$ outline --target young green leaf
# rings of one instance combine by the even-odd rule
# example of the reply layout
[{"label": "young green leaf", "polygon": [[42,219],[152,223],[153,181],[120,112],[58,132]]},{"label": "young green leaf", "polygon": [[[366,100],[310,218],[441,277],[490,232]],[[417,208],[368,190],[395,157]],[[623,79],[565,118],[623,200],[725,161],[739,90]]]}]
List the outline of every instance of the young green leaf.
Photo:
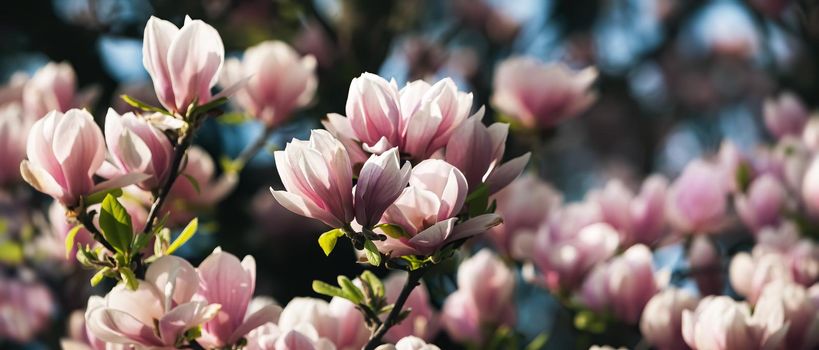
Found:
[{"label": "young green leaf", "polygon": [[68,233],[65,240],[65,251],[66,259],[68,259],[71,252],[74,246],[75,237],[82,226],[82,225],[78,224],[73,227]]},{"label": "young green leaf", "polygon": [[341,288],[333,286],[324,282],[318,280],[314,280],[312,284],[312,288],[316,293],[332,297],[338,297],[345,298],[345,294]]},{"label": "young green leaf", "polygon": [[119,269],[122,280],[129,289],[134,290],[138,289],[138,281],[135,275],[131,269],[126,267],[124,267]]},{"label": "young green leaf", "polygon": [[387,235],[393,238],[399,239],[400,238],[405,237],[409,238],[409,236],[406,232],[401,226],[393,224],[386,223],[382,223],[374,227],[379,228]]},{"label": "young green leaf", "polygon": [[337,242],[338,238],[344,236],[344,231],[338,228],[326,232],[321,235],[318,239],[319,244],[326,256],[329,256],[333,250]]},{"label": "young green leaf", "polygon": [[229,100],[225,97],[220,97],[220,98],[212,100],[202,105],[196,106],[190,113],[189,111],[189,116],[197,115],[201,115],[222,105],[226,103]]},{"label": "young green leaf", "polygon": [[169,255],[171,254],[189,240],[196,232],[198,228],[198,218],[193,218],[189,223],[183,230],[177,238],[173,241],[165,252],[165,255]]},{"label": "young green leaf", "polygon": [[385,293],[385,288],[382,282],[375,274],[368,270],[365,270],[359,277],[363,284],[368,285],[373,292],[373,295],[377,298],[382,298]]},{"label": "young green leaf", "polygon": [[107,190],[94,193],[89,195],[84,198],[84,204],[87,206],[95,204],[101,203],[107,195],[111,195],[117,198],[121,197],[123,193],[121,188],[114,188],[116,189]]},{"label": "young green leaf", "polygon": [[369,263],[374,266],[380,266],[381,262],[381,257],[380,253],[377,248],[371,240],[366,240],[364,248],[366,257]]},{"label": "young green leaf", "polygon": [[181,174],[181,175],[185,177],[194,188],[197,194],[201,194],[201,188],[199,183],[197,179],[190,175],[185,173]]},{"label": "young green leaf", "polygon": [[108,267],[105,267],[94,274],[90,280],[90,283],[92,287],[96,287],[105,277],[106,274],[112,270]]},{"label": "young green leaf", "polygon": [[344,298],[349,300],[355,304],[361,304],[364,299],[364,295],[358,287],[354,285],[350,279],[345,276],[338,276],[337,281],[342,290],[344,294]]},{"label": "young green leaf", "polygon": [[0,262],[11,265],[15,265],[23,262],[23,250],[22,246],[18,243],[11,241],[7,241],[3,242],[0,242]]},{"label": "young green leaf", "polygon": [[480,215],[486,213],[490,194],[488,186],[486,184],[482,184],[467,196],[466,202],[468,206],[468,211],[469,217],[475,217]]},{"label": "young green leaf", "polygon": [[117,200],[113,195],[108,194],[102,202],[99,223],[104,238],[117,252],[128,255],[133,239],[133,229],[130,216],[126,210]]},{"label": "young green leaf", "polygon": [[170,113],[164,109],[158,107],[152,106],[144,102],[132,97],[125,94],[120,95],[120,97],[123,101],[132,106],[141,109],[145,111],[153,112],[157,112],[170,115]]}]

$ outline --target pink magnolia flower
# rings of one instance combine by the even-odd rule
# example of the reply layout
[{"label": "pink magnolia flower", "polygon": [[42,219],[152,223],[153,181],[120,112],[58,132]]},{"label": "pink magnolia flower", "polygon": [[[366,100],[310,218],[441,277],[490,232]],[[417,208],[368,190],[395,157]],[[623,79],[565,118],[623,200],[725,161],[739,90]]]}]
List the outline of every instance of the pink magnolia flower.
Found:
[{"label": "pink magnolia flower", "polygon": [[15,279],[10,279],[0,276],[0,339],[8,339],[16,342],[25,343],[35,339],[35,336],[47,327],[55,310],[54,299],[48,288],[35,282],[27,282]]},{"label": "pink magnolia flower", "polygon": [[450,137],[446,149],[446,161],[461,170],[466,177],[469,188],[474,190],[484,183],[489,187],[490,194],[495,193],[505,187],[521,174],[527,164],[530,157],[530,152],[502,164],[508,130],[508,124],[502,123],[495,123],[487,128],[481,121],[485,110],[481,108],[476,114],[466,120]]},{"label": "pink magnolia flower", "polygon": [[385,344],[380,346],[375,349],[377,350],[439,350],[441,349],[433,344],[427,344],[423,339],[413,336],[407,336],[397,341],[395,345],[389,344]]},{"label": "pink magnolia flower", "polygon": [[777,225],[782,215],[781,212],[787,203],[787,193],[785,188],[777,178],[769,174],[765,174],[753,180],[745,194],[736,194],[734,201],[736,210],[743,223],[754,232],[764,227]]},{"label": "pink magnolia flower", "polygon": [[235,95],[235,101],[246,112],[261,121],[268,127],[278,126],[289,119],[293,110],[307,105],[313,98],[317,85],[317,78],[315,73],[316,61],[314,57],[310,55],[302,57],[292,48],[284,42],[278,41],[266,41],[247,49],[242,60],[232,58],[227,60],[223,69],[220,84],[227,87],[242,83],[243,79],[248,79],[246,83]]},{"label": "pink magnolia flower", "polygon": [[442,160],[431,159],[423,161],[412,169],[409,185],[392,205],[385,212],[381,222],[401,226],[404,236],[399,238],[388,237],[386,241],[375,242],[381,252],[391,256],[418,255],[428,255],[450,242],[470,237],[483,232],[501,222],[500,216],[493,214],[486,214],[475,217],[456,225],[457,217],[463,206],[468,190],[466,179],[458,169]]},{"label": "pink magnolia flower", "polygon": [[702,236],[697,236],[693,240],[689,249],[689,265],[694,275],[694,279],[701,295],[721,294],[723,290],[724,278],[721,257],[715,245],[708,237]]},{"label": "pink magnolia flower", "polygon": [[819,281],[819,248],[811,240],[800,238],[798,230],[794,225],[787,223],[780,226],[777,230],[771,229],[763,229],[759,234],[757,244],[750,253],[742,252],[735,255],[730,263],[729,272],[730,282],[733,288],[738,294],[746,297],[751,304],[755,304],[767,284],[779,280],[797,283],[807,287]]},{"label": "pink magnolia flower", "polygon": [[72,109],[65,113],[53,111],[33,124],[27,143],[27,152],[28,160],[24,160],[19,166],[24,180],[37,190],[53,197],[65,206],[70,208],[79,204],[80,197],[102,190],[119,187],[145,179],[143,174],[130,174],[95,185],[93,177],[104,161],[105,153],[105,146],[102,133],[90,114],[84,110]]},{"label": "pink magnolia flower", "polygon": [[121,284],[117,286],[103,298],[91,297],[85,316],[89,331],[100,341],[118,344],[134,344],[147,347],[174,347],[185,332],[206,322],[218,314],[220,308],[220,304],[209,304],[203,301],[192,301],[199,284],[195,269],[186,260],[173,256],[166,256],[157,260],[149,266],[144,281],[140,281],[137,290],[131,290]]},{"label": "pink magnolia flower", "polygon": [[[579,286],[586,276],[597,263],[604,261],[614,254],[619,244],[618,232],[606,223],[594,223],[575,230],[563,230],[545,225],[539,230],[534,240],[531,260],[538,271],[537,276],[530,276],[535,283],[543,285],[553,291],[569,291]],[[575,207],[569,211],[580,211],[579,207]]]},{"label": "pink magnolia flower", "polygon": [[603,190],[592,194],[592,200],[598,204],[604,221],[617,230],[621,238],[621,246],[626,247],[636,244],[643,244],[650,245],[656,243],[661,237],[665,224],[665,205],[667,185],[667,181],[663,176],[653,175],[644,181],[640,192],[637,196],[619,180],[614,179],[608,182]]},{"label": "pink magnolia flower", "polygon": [[[512,248],[516,246],[514,241],[520,237],[534,235],[541,225],[545,221],[559,210],[563,200],[561,193],[534,175],[525,174],[493,196],[497,206],[496,211],[503,219],[503,223],[490,229],[489,237],[502,252],[517,257],[524,257],[526,252],[517,252]],[[527,242],[522,246],[530,246]]]},{"label": "pink magnolia flower", "polygon": [[334,298],[329,303],[321,299],[303,298],[294,298],[282,311],[277,326],[281,332],[286,333],[292,330],[301,331],[306,324],[316,332],[317,337],[311,337],[315,339],[323,339],[334,345],[337,350],[359,350],[366,344],[369,337],[369,332],[364,322],[363,317],[354,304],[344,299]]},{"label": "pink magnolia flower", "polygon": [[810,214],[814,216],[819,216],[819,155],[811,161],[809,166],[804,174],[801,187],[801,198]]},{"label": "pink magnolia flower", "polygon": [[23,111],[18,103],[12,103],[0,107],[0,186],[8,185],[21,179],[19,168],[19,164],[25,159],[26,153],[26,142],[31,124],[28,118],[25,118]]},{"label": "pink magnolia flower", "polygon": [[144,173],[150,177],[138,185],[145,190],[156,190],[165,182],[171,170],[171,163],[173,159],[173,147],[169,139],[164,133],[145,118],[130,112],[120,115],[109,107],[105,123],[105,140],[112,159],[111,163],[104,162],[100,172],[103,177],[113,177],[128,173]]},{"label": "pink magnolia flower", "polygon": [[224,47],[220,36],[214,28],[200,20],[194,20],[186,16],[185,22],[182,28],[178,28],[172,23],[152,16],[147,22],[144,33],[143,52],[143,64],[152,78],[158,99],[165,108],[174,114],[185,116],[194,102],[199,105],[209,102],[212,98],[210,90],[217,82],[224,60]]},{"label": "pink magnolia flower", "polygon": [[372,155],[364,164],[360,172],[358,180],[354,190],[355,217],[357,223],[369,228],[378,223],[387,208],[393,204],[407,186],[410,176],[411,168],[408,162],[401,167],[397,147],[379,155]]},{"label": "pink magnolia flower", "polygon": [[801,134],[801,143],[808,149],[815,152],[815,151],[819,150],[819,118],[809,118],[806,123]]},{"label": "pink magnolia flower", "polygon": [[700,160],[695,160],[687,165],[680,176],[673,183],[669,189],[666,205],[668,220],[675,229],[683,233],[712,233],[718,230],[723,224],[726,216],[728,191],[724,174],[715,166]]},{"label": "pink magnolia flower", "polygon": [[648,302],[644,308],[640,322],[640,330],[645,339],[652,345],[661,350],[684,350],[688,349],[682,335],[682,313],[686,310],[694,310],[699,300],[694,296],[683,290],[674,288],[669,288],[653,296]]},{"label": "pink magnolia flower", "polygon": [[268,323],[250,333],[245,349],[250,350],[336,350],[335,345],[327,339],[320,337],[314,327],[309,324],[301,324],[298,328],[283,330],[277,325],[272,323]]},{"label": "pink magnolia flower", "polygon": [[71,65],[65,62],[59,63],[50,62],[41,68],[25,83],[22,96],[23,108],[27,117],[36,119],[44,116],[51,111],[66,112],[70,109],[88,107],[97,95],[97,91],[93,89],[87,89],[77,94],[76,75]]},{"label": "pink magnolia flower", "polygon": [[[385,340],[392,342],[400,342],[401,338],[416,337],[423,340],[430,341],[436,337],[440,327],[440,322],[438,312],[432,307],[430,299],[426,286],[420,285],[411,292],[405,304],[405,308],[411,309],[410,314],[400,323],[392,327],[385,336]],[[394,303],[406,281],[406,273],[401,272],[390,275],[384,282],[387,299],[388,303]]]},{"label": "pink magnolia flower", "polygon": [[[324,125],[334,134],[343,140],[353,154],[360,154],[360,149],[369,153],[379,154],[397,146],[401,154],[416,160],[427,159],[434,153],[445,146],[455,129],[467,119],[472,105],[472,95],[459,91],[453,81],[449,78],[439,81],[432,85],[420,80],[409,83],[399,91],[394,81],[388,82],[375,74],[365,73],[351,82],[346,109],[346,118],[337,114],[330,114]],[[357,160],[362,157],[358,155],[353,158]]]},{"label": "pink magnolia flower", "polygon": [[819,285],[814,285],[810,289],[795,283],[783,281],[776,281],[766,286],[761,295],[756,307],[757,310],[777,310],[781,307],[784,312],[784,321],[789,325],[785,339],[785,349],[814,349],[819,343],[819,317],[815,316],[819,313]]},{"label": "pink magnolia flower", "polygon": [[630,324],[637,324],[645,306],[658,290],[658,284],[654,277],[651,252],[645,245],[639,244],[629,248],[621,255],[614,258],[608,262],[597,266],[590,274],[582,286],[580,297],[587,307],[597,312],[612,311],[616,317]]},{"label": "pink magnolia flower", "polygon": [[256,271],[255,259],[251,256],[247,256],[240,262],[238,258],[231,254],[223,252],[218,246],[196,269],[199,276],[199,289],[196,297],[210,304],[219,304],[221,307],[215,317],[203,325],[203,338],[202,343],[214,347],[223,347],[235,344],[251,331],[268,322],[275,322],[280,310],[279,306],[267,305],[251,312],[249,306],[255,289]]},{"label": "pink magnolia flower", "polygon": [[597,70],[591,67],[576,72],[561,63],[544,63],[529,57],[514,57],[501,62],[495,72],[493,86],[492,104],[516,123],[527,128],[552,128],[564,120],[575,116],[585,111],[596,99],[596,95],[588,90],[597,77]]},{"label": "pink magnolia flower", "polygon": [[[238,177],[232,173],[223,173],[221,177],[215,178],[216,166],[213,160],[205,150],[197,146],[193,146],[188,150],[186,166],[171,188],[168,201],[170,205],[165,207],[170,211],[170,223],[178,225],[184,225],[193,217],[196,212],[211,210],[213,206],[230,194],[238,183]],[[189,178],[195,179],[195,184]]]},{"label": "pink magnolia flower", "polygon": [[685,342],[694,350],[762,349],[776,349],[782,346],[788,326],[783,323],[783,311],[781,307],[762,310],[757,308],[751,316],[751,310],[748,304],[744,302],[737,302],[726,296],[708,296],[701,301],[694,311],[684,310],[682,320],[682,331]]},{"label": "pink magnolia flower", "polygon": [[763,110],[765,124],[768,130],[777,138],[781,138],[787,135],[801,135],[809,116],[809,112],[797,96],[790,92],[784,92],[774,99],[767,99],[764,103]]},{"label": "pink magnolia flower", "polygon": [[17,71],[12,74],[7,81],[0,86],[0,105],[17,104],[23,105],[23,92],[25,84],[29,81],[29,75],[21,71]]},{"label": "pink magnolia flower", "polygon": [[515,275],[503,262],[488,249],[483,249],[472,257],[463,261],[458,269],[458,290],[448,296],[444,303],[442,314],[442,321],[445,328],[451,337],[459,341],[470,341],[480,343],[486,334],[483,333],[486,327],[513,326],[516,322],[516,315],[514,301]]},{"label": "pink magnolia flower", "polygon": [[131,350],[131,345],[107,343],[98,339],[88,331],[85,319],[85,310],[78,310],[71,313],[69,317],[68,328],[68,334],[69,338],[65,338],[61,339],[60,343],[62,350]]},{"label": "pink magnolia flower", "polygon": [[352,187],[352,171],[350,161],[344,146],[328,132],[323,130],[313,130],[308,141],[294,139],[287,144],[284,151],[276,151],[274,155],[279,175],[286,190],[282,191],[270,190],[274,198],[283,206],[294,213],[319,220],[334,228],[340,228],[352,222],[354,215]]}]

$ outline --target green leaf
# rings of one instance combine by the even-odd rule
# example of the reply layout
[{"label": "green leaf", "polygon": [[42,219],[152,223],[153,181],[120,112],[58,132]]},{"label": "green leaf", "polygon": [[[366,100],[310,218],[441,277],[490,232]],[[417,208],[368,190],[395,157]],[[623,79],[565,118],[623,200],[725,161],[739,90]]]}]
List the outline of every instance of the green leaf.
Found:
[{"label": "green leaf", "polygon": [[345,293],[341,288],[333,286],[322,281],[314,280],[312,284],[312,288],[316,293],[332,297],[338,297],[345,298]]},{"label": "green leaf", "polygon": [[136,290],[139,283],[134,273],[130,268],[125,267],[119,269],[120,276],[127,287],[132,290]]},{"label": "green leaf", "polygon": [[94,274],[90,280],[90,283],[92,287],[96,287],[105,277],[107,273],[112,270],[108,267],[105,267]]},{"label": "green leaf", "polygon": [[369,263],[374,266],[380,266],[381,262],[381,257],[380,253],[377,248],[371,240],[366,240],[364,248],[366,257]]},{"label": "green leaf", "polygon": [[376,298],[382,298],[385,294],[385,288],[382,282],[375,274],[368,270],[366,270],[358,277],[365,285],[369,285],[373,293]]},{"label": "green leaf", "polygon": [[540,350],[544,348],[546,344],[549,339],[549,333],[545,331],[539,334],[526,346],[525,350]]},{"label": "green leaf", "polygon": [[402,227],[398,225],[386,223],[381,223],[383,224],[376,225],[375,228],[379,228],[387,235],[393,238],[398,239],[404,237],[408,238],[410,237]]},{"label": "green leaf", "polygon": [[468,206],[468,214],[470,218],[478,216],[482,214],[486,213],[490,194],[488,186],[484,183],[483,183],[467,196],[466,202]]},{"label": "green leaf", "polygon": [[405,255],[407,256],[402,256],[399,258],[409,263],[410,270],[413,271],[423,266],[424,262],[424,261],[420,259],[413,255]]},{"label": "green leaf", "polygon": [[229,100],[225,97],[222,97],[214,100],[212,100],[202,105],[194,107],[192,111],[190,111],[189,116],[191,116],[203,114],[220,106],[226,103]]},{"label": "green leaf", "polygon": [[109,193],[105,198],[102,203],[99,221],[103,236],[114,248],[118,252],[128,256],[133,238],[133,229],[130,216],[126,210],[117,200],[117,199]]},{"label": "green leaf", "polygon": [[364,299],[364,295],[360,289],[352,283],[350,279],[345,276],[338,276],[337,281],[342,290],[344,294],[345,299],[349,300],[355,304],[361,304]]},{"label": "green leaf", "polygon": [[95,204],[101,203],[107,195],[111,195],[117,198],[121,197],[123,193],[122,189],[118,188],[94,193],[84,198],[84,204],[87,206]]},{"label": "green leaf", "polygon": [[606,328],[606,321],[604,317],[593,312],[589,310],[581,310],[575,315],[574,322],[575,328],[579,330],[586,331],[592,333],[599,334],[604,332]]},{"label": "green leaf", "polygon": [[23,262],[23,250],[21,245],[17,243],[9,241],[0,242],[0,262],[10,265],[16,265]]},{"label": "green leaf", "polygon": [[753,178],[752,171],[751,167],[745,162],[741,162],[737,167],[735,177],[736,182],[738,185],[742,193],[746,192]]},{"label": "green leaf", "polygon": [[137,234],[133,243],[132,248],[132,252],[135,253],[141,250],[145,247],[146,247],[150,240],[154,235],[149,233],[147,234]]},{"label": "green leaf", "polygon": [[339,228],[334,229],[324,233],[318,238],[318,242],[326,256],[330,255],[336,245],[338,238],[344,236],[344,231]]},{"label": "green leaf", "polygon": [[198,180],[189,174],[183,173],[182,175],[185,177],[194,188],[197,194],[201,194],[201,188],[199,183]]},{"label": "green leaf", "polygon": [[156,112],[170,115],[171,114],[167,111],[165,109],[149,105],[149,104],[127,95],[123,93],[120,97],[123,101],[132,106],[141,109],[145,111]]},{"label": "green leaf", "polygon": [[74,243],[76,235],[82,227],[82,225],[78,224],[73,227],[68,233],[65,240],[65,249],[66,259],[68,259],[71,252],[74,246]]},{"label": "green leaf", "polygon": [[221,167],[225,173],[233,174],[237,174],[241,172],[241,171],[244,166],[243,162],[238,160],[234,160],[226,156],[220,157],[220,163]]},{"label": "green leaf", "polygon": [[173,241],[165,252],[166,256],[171,254],[189,240],[196,232],[198,228],[198,218],[193,218],[189,223],[183,230],[177,238]]},{"label": "green leaf", "polygon": [[244,123],[252,119],[251,117],[243,113],[237,112],[233,112],[231,113],[226,113],[216,118],[217,122],[224,125],[236,125]]}]

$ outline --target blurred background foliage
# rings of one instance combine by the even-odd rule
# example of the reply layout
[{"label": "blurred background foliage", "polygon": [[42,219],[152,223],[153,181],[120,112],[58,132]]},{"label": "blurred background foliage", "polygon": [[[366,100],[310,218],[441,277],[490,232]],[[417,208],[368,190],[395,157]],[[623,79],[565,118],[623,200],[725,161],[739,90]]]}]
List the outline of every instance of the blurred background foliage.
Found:
[{"label": "blurred background foliage", "polygon": [[[511,137],[507,155],[516,156],[537,145],[543,149],[535,168],[570,199],[580,199],[588,189],[615,177],[636,183],[651,171],[675,176],[689,160],[717,149],[722,138],[729,138],[746,151],[767,140],[760,116],[763,99],[786,89],[796,92],[809,107],[816,107],[819,94],[819,1],[759,0],[406,0],[398,1],[374,0],[27,0],[5,2],[0,13],[0,79],[7,81],[17,71],[31,73],[49,61],[67,61],[76,69],[80,87],[97,86],[101,93],[93,113],[100,119],[109,105],[121,105],[117,96],[123,92],[149,100],[153,93],[141,59],[142,34],[146,20],[152,15],[180,24],[186,15],[205,20],[220,32],[229,56],[238,55],[247,47],[272,38],[288,42],[301,52],[315,55],[319,63],[319,86],[315,102],[273,135],[271,144],[281,147],[292,137],[304,137],[329,112],[343,113],[350,79],[366,71],[394,78],[400,86],[409,80],[451,77],[496,116],[488,102],[495,65],[509,56],[530,55],[547,61],[560,60],[574,67],[596,66],[601,71],[596,87],[600,99],[589,111],[547,133]],[[218,244],[237,255],[254,254],[259,265],[257,294],[271,295],[282,304],[299,295],[313,295],[309,284],[315,278],[331,281],[338,274],[351,275],[360,271],[347,241],[327,259],[314,241],[324,227],[276,207],[266,188],[280,186],[270,153],[264,151],[242,172],[239,187],[205,218],[207,230],[183,251],[195,264]],[[570,330],[550,328],[562,315],[545,292],[522,288],[520,329],[530,338],[545,330],[550,333],[549,348],[561,348],[577,340]],[[195,139],[217,159],[236,156],[263,128],[254,122],[239,123],[233,118],[212,119]],[[59,296],[60,314],[85,306],[86,278],[50,281]],[[453,287],[453,266],[445,266],[428,281],[438,303]],[[65,319],[57,319],[48,335],[29,348],[53,348],[63,331]],[[621,339],[604,343],[629,344],[635,332],[615,332]]]}]

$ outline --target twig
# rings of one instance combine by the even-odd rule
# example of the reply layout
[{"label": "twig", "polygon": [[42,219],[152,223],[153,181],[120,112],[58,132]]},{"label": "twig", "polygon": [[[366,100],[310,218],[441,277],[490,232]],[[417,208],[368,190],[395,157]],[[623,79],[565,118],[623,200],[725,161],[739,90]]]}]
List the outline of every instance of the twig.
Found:
[{"label": "twig", "polygon": [[95,240],[102,244],[107,250],[113,253],[115,250],[112,245],[108,242],[94,224],[92,218],[87,214],[87,209],[83,206],[78,212],[76,217],[77,221],[83,225],[89,232],[91,232]]},{"label": "twig", "polygon": [[237,171],[241,170],[266,144],[276,127],[266,126],[263,132],[253,143],[243,150],[239,156],[232,162],[237,165]]},{"label": "twig", "polygon": [[413,289],[420,284],[420,281],[427,269],[427,267],[422,267],[412,271],[410,271],[406,283],[400,293],[392,309],[384,321],[371,336],[367,344],[365,345],[364,350],[374,350],[377,346],[381,344],[381,340],[391,327],[398,323],[398,318],[402,311],[402,309]]},{"label": "twig", "polygon": [[155,222],[164,203],[167,198],[172,186],[180,173],[180,166],[186,151],[190,146],[192,142],[194,127],[184,135],[182,139],[174,148],[174,156],[169,175],[165,182],[163,187],[157,192],[156,198],[150,210],[146,224],[143,230],[143,234],[147,234],[151,232]]}]

